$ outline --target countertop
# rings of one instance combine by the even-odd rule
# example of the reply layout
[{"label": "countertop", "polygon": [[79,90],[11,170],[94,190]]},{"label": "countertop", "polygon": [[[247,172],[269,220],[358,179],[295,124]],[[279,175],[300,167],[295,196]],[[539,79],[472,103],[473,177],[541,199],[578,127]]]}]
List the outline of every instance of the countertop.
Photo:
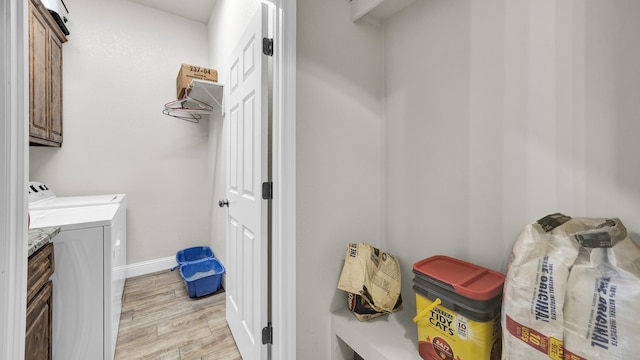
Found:
[{"label": "countertop", "polygon": [[30,256],[45,245],[50,242],[52,238],[56,236],[60,231],[59,225],[54,227],[49,227],[33,229],[30,229],[28,233],[28,256]]}]

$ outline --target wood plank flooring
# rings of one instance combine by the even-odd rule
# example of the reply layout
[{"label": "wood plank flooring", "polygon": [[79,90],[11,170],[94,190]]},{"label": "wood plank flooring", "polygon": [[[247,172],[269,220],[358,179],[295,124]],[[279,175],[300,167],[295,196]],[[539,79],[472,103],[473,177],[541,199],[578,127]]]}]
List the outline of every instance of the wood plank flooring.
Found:
[{"label": "wood plank flooring", "polygon": [[144,359],[163,360],[242,360],[225,319],[225,295],[223,289],[211,295],[195,299],[189,298],[184,283],[177,269],[173,271],[164,271],[127,279],[125,284],[121,317],[115,356],[115,360],[140,360]]}]

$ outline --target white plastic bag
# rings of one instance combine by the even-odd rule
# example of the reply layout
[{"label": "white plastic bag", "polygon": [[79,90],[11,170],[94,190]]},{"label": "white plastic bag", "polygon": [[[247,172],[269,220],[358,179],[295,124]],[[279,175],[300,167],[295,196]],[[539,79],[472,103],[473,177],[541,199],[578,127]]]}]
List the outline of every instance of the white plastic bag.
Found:
[{"label": "white plastic bag", "polygon": [[640,310],[640,249],[628,236],[625,228],[618,219],[610,219],[608,224],[590,231],[573,234],[574,238],[583,246],[569,277],[567,289],[567,301],[565,307],[565,326],[564,337],[565,359],[582,360],[611,359],[616,360],[640,358],[640,342],[637,337],[640,332],[640,323],[637,318]]},{"label": "white plastic bag", "polygon": [[509,267],[505,282],[502,312],[503,338],[502,359],[517,360],[555,359],[560,360],[562,356],[563,322],[563,311],[564,297],[569,270],[578,255],[579,247],[568,236],[552,234],[552,230],[569,220],[565,215],[553,214],[526,226],[514,243]]},{"label": "white plastic bag", "polygon": [[640,342],[636,338],[640,331],[637,315],[640,311],[640,248],[628,235],[626,229],[619,219],[591,218],[570,218],[561,214],[552,214],[526,226],[514,244],[505,284],[502,318],[503,332],[503,359],[551,359],[558,360],[635,359],[640,356]]}]

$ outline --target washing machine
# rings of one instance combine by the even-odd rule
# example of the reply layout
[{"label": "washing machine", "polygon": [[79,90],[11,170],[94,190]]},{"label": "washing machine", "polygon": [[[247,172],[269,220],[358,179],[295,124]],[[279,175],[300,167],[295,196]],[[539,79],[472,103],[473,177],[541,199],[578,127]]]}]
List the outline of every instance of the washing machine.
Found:
[{"label": "washing machine", "polygon": [[36,181],[32,181],[28,183],[29,204],[29,208],[34,210],[84,206],[115,204],[125,205],[126,194],[109,194],[95,195],[73,196],[58,197],[46,184]]},{"label": "washing machine", "polygon": [[52,276],[53,286],[53,360],[79,360],[94,359],[113,360],[118,332],[126,270],[126,194],[114,194],[66,197],[59,197],[43,183],[30,182],[29,186],[29,210],[32,228],[60,226],[61,232],[52,239],[55,257],[55,270]]}]

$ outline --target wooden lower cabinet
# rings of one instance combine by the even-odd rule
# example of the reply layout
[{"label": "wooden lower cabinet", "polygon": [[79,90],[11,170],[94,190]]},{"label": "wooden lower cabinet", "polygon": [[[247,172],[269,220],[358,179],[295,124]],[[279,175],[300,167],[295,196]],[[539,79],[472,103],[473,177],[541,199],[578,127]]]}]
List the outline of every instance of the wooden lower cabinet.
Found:
[{"label": "wooden lower cabinet", "polygon": [[43,360],[52,359],[52,327],[53,315],[52,304],[53,286],[51,281],[49,280],[54,271],[54,248],[52,243],[49,243],[30,256],[28,262],[26,332],[25,351],[25,360]]},{"label": "wooden lower cabinet", "polygon": [[53,285],[49,280],[41,290],[27,307],[27,320],[25,350],[25,360],[41,360],[52,359],[52,293]]}]

